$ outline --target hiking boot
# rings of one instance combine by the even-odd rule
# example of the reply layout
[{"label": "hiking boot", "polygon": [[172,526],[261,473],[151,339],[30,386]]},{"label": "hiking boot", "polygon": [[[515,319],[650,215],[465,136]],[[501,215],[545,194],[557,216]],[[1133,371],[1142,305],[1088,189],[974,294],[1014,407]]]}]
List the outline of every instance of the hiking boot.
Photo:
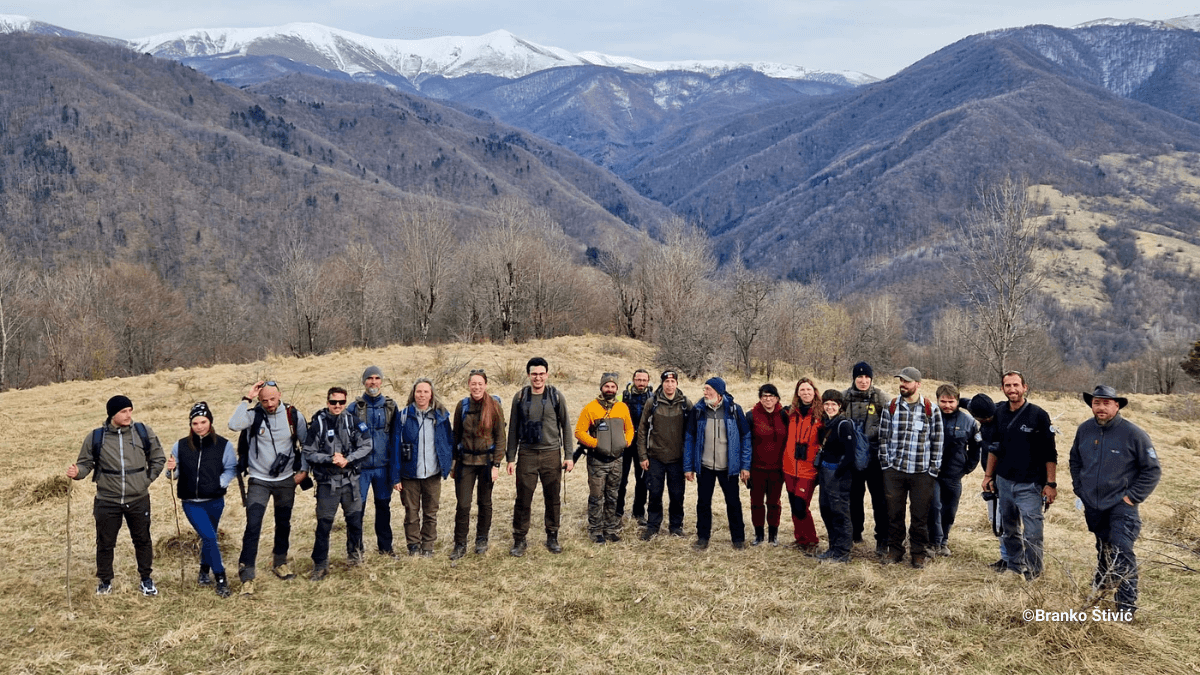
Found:
[{"label": "hiking boot", "polygon": [[254,585],[254,580],[250,579],[242,582],[240,586],[240,596],[253,596],[255,592]]},{"label": "hiking boot", "polygon": [[411,557],[418,555],[420,549],[419,544],[408,544],[407,547],[407,554]]},{"label": "hiking boot", "polygon": [[365,561],[363,551],[356,551],[348,556],[348,564],[352,567],[357,567],[363,565]]},{"label": "hiking boot", "polygon": [[653,529],[647,528],[640,534],[639,539],[642,541],[650,541],[657,535],[658,529]]},{"label": "hiking boot", "polygon": [[514,544],[510,550],[510,555],[514,557],[520,557],[524,555],[527,549],[527,544],[526,540],[522,538],[523,539],[514,540]]},{"label": "hiking boot", "polygon": [[616,543],[621,541],[620,535],[616,533],[610,533],[605,536],[609,542]]},{"label": "hiking boot", "polygon": [[879,561],[881,565],[888,565],[902,563],[904,554],[902,550],[895,552],[891,552],[881,557]]},{"label": "hiking boot", "polygon": [[149,597],[158,596],[158,591],[152,579],[148,577],[141,580],[140,586],[140,590],[143,595]]},{"label": "hiking boot", "polygon": [[213,580],[208,570],[201,570],[198,574],[197,583],[201,586],[210,586],[213,584]]},{"label": "hiking boot", "polygon": [[294,579],[296,575],[291,570],[287,563],[273,567],[273,572],[280,580],[289,580]]},{"label": "hiking boot", "polygon": [[762,544],[765,540],[765,532],[763,527],[755,527],[755,537],[751,545],[756,547]]},{"label": "hiking boot", "polygon": [[700,552],[706,551],[709,545],[709,540],[706,538],[699,538],[695,540],[692,546],[693,550]]},{"label": "hiking boot", "polygon": [[988,565],[988,568],[997,573],[1001,573],[1005,572],[1008,568],[1008,564],[1003,558],[997,561]]},{"label": "hiking boot", "polygon": [[778,535],[778,526],[771,526],[768,530],[768,541],[770,545],[775,547],[779,546]]},{"label": "hiking boot", "polygon": [[398,557],[394,550],[388,549],[390,550],[380,550],[379,553],[380,554],[394,559]]},{"label": "hiking boot", "polygon": [[557,533],[552,534],[548,534],[545,545],[548,551],[553,554],[560,554],[563,550],[557,539]]},{"label": "hiking boot", "polygon": [[315,582],[321,581],[323,579],[327,576],[328,572],[327,568],[323,567],[317,567],[312,570],[310,577],[310,581]]},{"label": "hiking boot", "polygon": [[434,557],[434,550],[430,549],[420,549],[420,557],[425,558],[430,558]]},{"label": "hiking boot", "polygon": [[485,555],[489,547],[489,543],[488,539],[476,539],[474,549],[474,553],[477,555]]},{"label": "hiking boot", "polygon": [[686,537],[685,533],[682,527],[673,527],[669,529],[669,535],[676,537]]},{"label": "hiking boot", "polygon": [[601,534],[591,535],[591,539],[593,543],[601,545],[605,544],[606,542],[605,536]]},{"label": "hiking boot", "polygon": [[746,543],[743,539],[743,541],[736,541],[732,543],[733,549],[738,550],[744,550],[748,547]]},{"label": "hiking boot", "polygon": [[819,560],[824,560],[834,555],[834,551],[831,549],[827,549],[817,554],[814,557]]},{"label": "hiking boot", "polygon": [[943,544],[937,548],[935,552],[938,555],[944,557],[951,557],[951,551],[947,545]]},{"label": "hiking boot", "polygon": [[823,563],[849,563],[851,560],[851,555],[848,553],[838,555],[836,554],[827,556],[820,561]]},{"label": "hiking boot", "polygon": [[224,573],[215,575],[216,580],[215,593],[222,598],[228,598],[231,594],[231,590],[226,576]]},{"label": "hiking boot", "polygon": [[466,555],[466,543],[456,543],[449,557],[452,561],[460,559]]},{"label": "hiking boot", "polygon": [[642,516],[635,516],[637,523],[639,527],[645,527],[647,524],[647,520],[644,515]]},{"label": "hiking boot", "polygon": [[882,558],[888,555],[888,546],[884,544],[878,544],[875,548],[875,554],[877,558]]},{"label": "hiking boot", "polygon": [[918,569],[924,569],[926,565],[926,556],[922,555],[914,555],[911,559],[911,564],[913,568]]},{"label": "hiking boot", "polygon": [[111,581],[100,581],[96,589],[95,594],[99,596],[106,596],[112,594],[112,586]]}]

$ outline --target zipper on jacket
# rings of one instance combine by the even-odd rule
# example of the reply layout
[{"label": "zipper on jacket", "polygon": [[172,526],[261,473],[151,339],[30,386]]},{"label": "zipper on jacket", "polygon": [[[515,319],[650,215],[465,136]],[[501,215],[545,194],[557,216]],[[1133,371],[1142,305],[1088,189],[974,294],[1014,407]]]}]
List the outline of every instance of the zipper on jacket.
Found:
[{"label": "zipper on jacket", "polygon": [[203,439],[201,439],[200,446],[197,450],[196,474],[194,498],[200,499],[199,482],[201,467],[202,450],[203,444]]},{"label": "zipper on jacket", "polygon": [[123,506],[125,502],[126,485],[125,468],[125,460],[123,444],[123,435],[121,429],[118,428],[117,432],[119,443],[119,453],[121,464],[121,502]]}]

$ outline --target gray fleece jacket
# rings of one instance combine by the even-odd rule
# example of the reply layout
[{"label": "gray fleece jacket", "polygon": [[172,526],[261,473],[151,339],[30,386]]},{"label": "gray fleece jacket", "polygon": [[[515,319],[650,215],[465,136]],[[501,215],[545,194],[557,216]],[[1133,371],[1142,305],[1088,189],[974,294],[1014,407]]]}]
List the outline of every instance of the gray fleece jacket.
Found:
[{"label": "gray fleece jacket", "polygon": [[161,473],[165,465],[165,455],[158,438],[150,427],[145,426],[150,446],[148,454],[142,440],[132,426],[118,428],[109,421],[105,425],[98,466],[94,466],[92,440],[94,435],[90,431],[84,439],[76,464],[78,471],[77,480],[82,480],[96,470],[96,500],[124,504],[130,503],[148,495],[150,485]]},{"label": "gray fleece jacket", "polygon": [[1144,431],[1118,414],[1108,424],[1102,425],[1092,418],[1079,425],[1070,451],[1069,464],[1074,492],[1088,508],[1099,510],[1107,510],[1119,504],[1126,495],[1136,505],[1146,500],[1159,482],[1161,475],[1161,468],[1151,440]]}]

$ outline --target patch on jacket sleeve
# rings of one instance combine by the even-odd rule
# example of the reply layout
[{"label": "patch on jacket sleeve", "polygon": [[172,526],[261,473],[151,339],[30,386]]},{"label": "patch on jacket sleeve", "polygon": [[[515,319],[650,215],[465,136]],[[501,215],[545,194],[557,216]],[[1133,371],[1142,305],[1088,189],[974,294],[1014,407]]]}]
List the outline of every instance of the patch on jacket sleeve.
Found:
[{"label": "patch on jacket sleeve", "polygon": [[364,422],[360,421],[357,425],[359,431],[364,434],[368,433],[369,429],[367,425]]},{"label": "patch on jacket sleeve", "polygon": [[1158,460],[1157,455],[1154,447],[1152,446],[1147,449],[1147,454],[1153,459]]}]

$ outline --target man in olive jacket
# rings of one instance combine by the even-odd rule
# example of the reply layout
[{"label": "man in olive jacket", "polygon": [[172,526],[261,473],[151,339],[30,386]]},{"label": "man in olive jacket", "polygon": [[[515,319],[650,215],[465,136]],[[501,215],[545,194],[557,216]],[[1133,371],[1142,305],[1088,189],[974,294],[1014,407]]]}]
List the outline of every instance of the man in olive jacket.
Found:
[{"label": "man in olive jacket", "polygon": [[1088,530],[1095,534],[1098,564],[1093,583],[1097,591],[1119,584],[1115,594],[1118,611],[1132,613],[1137,610],[1138,572],[1133,546],[1142,528],[1137,506],[1147,499],[1160,480],[1161,470],[1153,444],[1146,433],[1118,412],[1128,404],[1127,398],[1117,396],[1112,387],[1102,385],[1083,395],[1084,401],[1091,407],[1094,417],[1079,426],[1070,452],[1069,463],[1074,492],[1082,502]]},{"label": "man in olive jacket", "polygon": [[67,469],[66,477],[80,481],[91,472],[97,486],[93,510],[96,526],[97,595],[111,594],[114,550],[123,519],[128,525],[141,580],[140,591],[147,596],[158,595],[152,577],[153,547],[150,532],[150,506],[149,485],[162,473],[166,460],[159,439],[148,426],[132,423],[133,406],[129,398],[118,394],[107,401],[107,417],[103,426],[88,434],[85,438],[76,462]]},{"label": "man in olive jacket", "polygon": [[648,492],[647,525],[640,538],[647,542],[657,534],[663,519],[663,493],[665,488],[669,497],[669,533],[674,536],[683,536],[685,480],[683,468],[683,455],[685,430],[692,404],[678,388],[678,376],[675,370],[666,370],[661,375],[661,384],[645,407],[640,422],[636,441],[639,462],[646,476]]}]

